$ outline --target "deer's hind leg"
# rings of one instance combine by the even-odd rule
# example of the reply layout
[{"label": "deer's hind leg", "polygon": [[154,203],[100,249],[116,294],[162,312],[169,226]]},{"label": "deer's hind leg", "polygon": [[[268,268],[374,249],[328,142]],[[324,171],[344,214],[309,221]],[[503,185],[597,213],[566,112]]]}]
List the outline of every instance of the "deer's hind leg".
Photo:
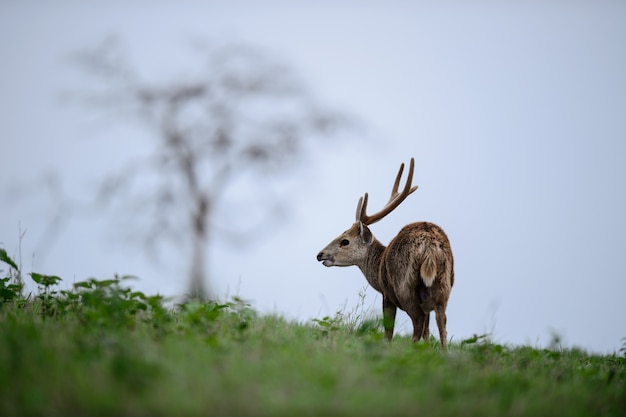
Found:
[{"label": "deer's hind leg", "polygon": [[425,317],[423,329],[421,337],[424,340],[428,343],[430,340],[430,332],[429,325],[430,313],[425,313]]},{"label": "deer's hind leg", "polygon": [[439,330],[440,340],[442,348],[447,349],[447,334],[446,325],[447,321],[446,312],[446,305],[444,304],[442,305],[437,305],[435,308],[437,326]]},{"label": "deer's hind leg", "polygon": [[412,321],[414,329],[412,339],[414,343],[422,339],[428,342],[430,333],[428,324],[429,322],[429,315],[424,313],[419,307],[414,309],[409,313],[408,313]]}]

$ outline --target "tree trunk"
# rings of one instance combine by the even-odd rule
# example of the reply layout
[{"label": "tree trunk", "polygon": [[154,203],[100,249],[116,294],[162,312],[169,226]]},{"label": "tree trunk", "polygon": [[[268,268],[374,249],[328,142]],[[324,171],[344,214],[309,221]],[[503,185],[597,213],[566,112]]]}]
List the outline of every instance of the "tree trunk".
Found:
[{"label": "tree trunk", "polygon": [[194,242],[192,250],[191,266],[190,270],[189,285],[186,298],[205,301],[210,298],[210,294],[207,288],[206,279],[205,259],[206,241],[201,237],[194,235]]},{"label": "tree trunk", "polygon": [[208,230],[207,225],[209,218],[209,206],[207,197],[203,196],[198,199],[197,210],[192,216],[193,226],[191,231],[193,235],[192,255],[190,269],[189,286],[187,294],[188,299],[206,300],[214,296],[208,288],[206,280],[206,268],[205,257],[207,256],[208,238]]}]

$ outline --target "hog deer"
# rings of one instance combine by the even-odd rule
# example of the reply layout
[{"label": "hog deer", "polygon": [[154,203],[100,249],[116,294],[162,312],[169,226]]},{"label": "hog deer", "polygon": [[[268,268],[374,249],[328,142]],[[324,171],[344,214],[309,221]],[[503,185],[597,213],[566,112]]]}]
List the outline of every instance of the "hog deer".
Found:
[{"label": "hog deer", "polygon": [[437,225],[427,222],[418,222],[405,225],[386,247],[374,237],[368,226],[380,220],[396,208],[412,193],[419,187],[412,185],[414,162],[412,157],[406,184],[401,193],[397,192],[405,164],[400,166],[389,201],[381,211],[371,215],[366,214],[368,199],[367,193],[359,199],[356,212],[356,222],[347,230],[335,239],[317,255],[317,259],[325,266],[358,266],[371,286],[382,294],[383,319],[386,340],[391,341],[393,336],[395,319],[397,308],[404,310],[412,320],[414,330],[412,340],[415,342],[423,339],[428,342],[430,337],[429,322],[430,311],[434,310],[442,348],[447,348],[446,309],[449,297],[454,281],[453,257],[449,241],[444,231]]}]

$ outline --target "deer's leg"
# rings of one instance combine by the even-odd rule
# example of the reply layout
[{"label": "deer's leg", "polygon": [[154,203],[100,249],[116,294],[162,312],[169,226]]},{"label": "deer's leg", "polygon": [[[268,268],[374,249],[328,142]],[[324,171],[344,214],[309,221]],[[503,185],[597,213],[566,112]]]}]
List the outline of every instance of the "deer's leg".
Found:
[{"label": "deer's leg", "polygon": [[413,323],[414,330],[413,334],[412,341],[415,342],[419,341],[423,336],[427,328],[427,322],[428,318],[424,312],[418,307],[411,312],[410,316]]},{"label": "deer's leg", "polygon": [[435,308],[437,326],[438,326],[441,344],[442,348],[447,348],[447,334],[446,325],[447,319],[445,311],[447,307],[444,305],[437,305]]},{"label": "deer's leg", "polygon": [[430,340],[430,332],[429,325],[430,313],[425,313],[425,316],[423,330],[421,334],[421,338],[427,342],[428,344]]},{"label": "deer's leg", "polygon": [[385,336],[389,343],[392,339],[394,331],[395,319],[397,307],[393,304],[385,297],[383,297],[383,323],[385,331]]}]

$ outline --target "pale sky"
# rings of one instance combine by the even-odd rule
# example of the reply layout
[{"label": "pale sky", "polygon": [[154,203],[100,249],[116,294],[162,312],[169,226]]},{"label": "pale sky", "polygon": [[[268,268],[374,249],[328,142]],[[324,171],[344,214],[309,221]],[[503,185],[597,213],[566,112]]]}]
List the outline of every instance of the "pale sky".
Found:
[{"label": "pale sky", "polygon": [[[263,312],[275,312],[302,321],[334,314],[339,309],[351,310],[368,284],[357,268],[325,268],[314,259],[321,248],[352,224],[358,196],[369,191],[372,210],[386,202],[398,165],[416,157],[415,183],[420,187],[399,208],[371,229],[385,245],[407,222],[432,221],[447,231],[455,257],[456,280],[448,307],[448,335],[456,340],[488,332],[500,343],[546,346],[556,332],[566,345],[602,352],[618,351],[626,334],[626,119],[626,4],[622,2],[510,2],[444,3],[351,1],[337,2],[185,2],[184,8],[174,2],[57,2],[53,5],[25,1],[0,3],[0,191],[3,198],[0,220],[0,245],[17,258],[20,228],[27,231],[20,245],[23,270],[60,275],[66,285],[91,277],[108,278],[115,273],[137,275],[136,289],[173,296],[183,293],[186,283],[185,258],[173,256],[156,266],[139,248],[123,243],[113,229],[120,224],[105,214],[70,220],[54,240],[43,239],[45,231],[58,209],[48,194],[27,187],[50,172],[56,172],[67,196],[87,199],[98,179],[147,146],[149,132],[100,121],[96,110],[78,107],[61,100],[64,93],[85,87],[87,81],[67,57],[114,35],[127,44],[132,61],[145,77],[157,79],[193,73],[199,61],[190,45],[195,41],[249,44],[267,51],[291,66],[321,101],[364,120],[363,137],[325,142],[306,159],[306,166],[289,173],[292,187],[286,187],[291,212],[280,227],[243,248],[214,241],[208,259],[212,287],[222,296],[239,295]],[[379,314],[381,297],[368,287],[364,304]],[[409,332],[410,320],[400,313],[397,322],[401,331]],[[231,207],[224,206],[218,216],[232,216]],[[437,334],[434,319],[430,330]]]}]

